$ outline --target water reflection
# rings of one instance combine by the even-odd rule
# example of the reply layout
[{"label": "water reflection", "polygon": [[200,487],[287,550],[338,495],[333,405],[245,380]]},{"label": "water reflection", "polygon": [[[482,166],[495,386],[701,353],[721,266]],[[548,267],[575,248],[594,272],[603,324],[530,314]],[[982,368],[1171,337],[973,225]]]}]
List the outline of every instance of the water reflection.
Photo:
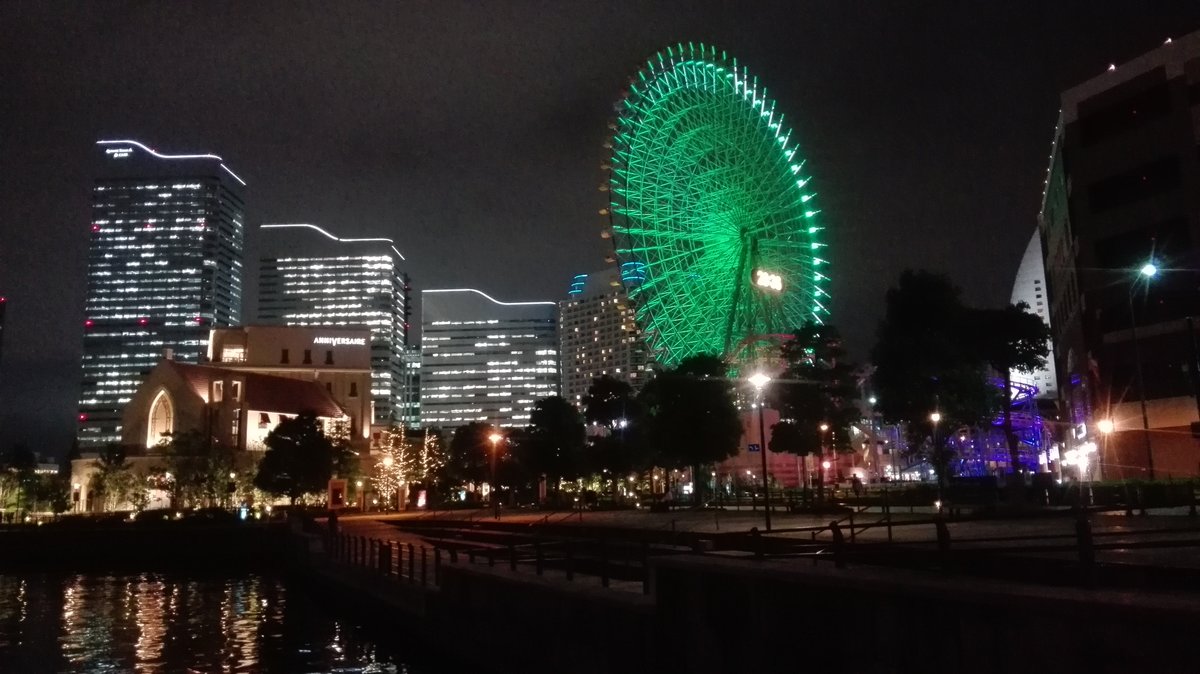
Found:
[{"label": "water reflection", "polygon": [[404,672],[419,673],[390,650],[371,640],[353,625],[332,617],[301,593],[292,592],[278,579],[254,575],[227,578],[199,578],[166,574],[57,576],[45,575],[0,576],[0,670],[20,672],[134,672],[141,674],[183,671],[206,672]]}]

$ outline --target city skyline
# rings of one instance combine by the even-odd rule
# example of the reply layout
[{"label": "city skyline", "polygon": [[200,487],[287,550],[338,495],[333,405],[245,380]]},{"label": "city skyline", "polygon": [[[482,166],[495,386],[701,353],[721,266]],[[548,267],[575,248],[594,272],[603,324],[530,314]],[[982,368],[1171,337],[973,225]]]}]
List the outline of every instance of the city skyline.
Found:
[{"label": "city skyline", "polygon": [[[224,5],[225,12],[163,5],[80,6],[65,14],[52,5],[13,2],[2,8],[8,33],[3,73],[14,89],[0,118],[8,138],[23,138],[0,161],[12,181],[0,200],[0,293],[9,299],[0,400],[0,443],[38,439],[53,454],[65,449],[76,395],[83,302],[90,144],[105,137],[145,139],[164,152],[214,151],[227,158],[254,191],[246,223],[309,221],[328,223],[348,235],[394,237],[414,260],[410,273],[417,288],[475,285],[503,297],[555,297],[563,278],[598,266],[606,251],[599,220],[602,147],[613,102],[640,62],[665,44],[701,38],[735,54],[769,82],[815,169],[826,213],[836,281],[832,314],[856,354],[864,354],[872,338],[884,291],[904,266],[947,271],[975,303],[1004,303],[1036,213],[1059,92],[1200,24],[1200,9],[1168,7],[1151,15],[1083,3],[992,8],[822,7],[762,4],[744,10],[698,2],[686,7],[513,6],[509,12],[492,12],[465,5],[376,9],[377,14]],[[229,44],[205,62],[176,47],[225,34]],[[937,16],[942,32],[907,31]],[[469,39],[443,41],[448,29]],[[80,48],[62,50],[68,35]],[[33,392],[17,382],[39,381]]]}]

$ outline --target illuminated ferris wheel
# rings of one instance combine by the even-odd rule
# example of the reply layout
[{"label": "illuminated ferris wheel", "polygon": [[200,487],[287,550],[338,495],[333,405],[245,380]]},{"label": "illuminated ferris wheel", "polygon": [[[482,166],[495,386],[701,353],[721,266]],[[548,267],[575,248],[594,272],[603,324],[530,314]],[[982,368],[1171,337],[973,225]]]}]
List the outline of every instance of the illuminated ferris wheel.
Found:
[{"label": "illuminated ferris wheel", "polygon": [[602,214],[611,216],[613,248],[639,324],[657,361],[670,367],[688,356],[707,352],[731,356],[759,338],[793,331],[807,321],[822,322],[828,314],[827,267],[816,195],[792,134],[764,88],[736,60],[708,45],[680,44],[658,53],[643,66],[618,104],[606,189],[611,201]]}]

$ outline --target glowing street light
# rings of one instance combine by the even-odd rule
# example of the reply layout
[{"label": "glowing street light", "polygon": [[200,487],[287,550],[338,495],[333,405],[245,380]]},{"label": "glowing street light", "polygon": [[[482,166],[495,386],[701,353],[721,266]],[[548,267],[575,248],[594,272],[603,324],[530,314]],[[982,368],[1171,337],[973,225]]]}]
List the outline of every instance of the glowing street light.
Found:
[{"label": "glowing street light", "polygon": [[1110,419],[1102,419],[1096,422],[1096,427],[1101,433],[1106,435],[1112,433],[1115,427],[1114,422]]},{"label": "glowing street light", "polygon": [[1138,269],[1138,277],[1133,278],[1130,282],[1128,300],[1132,347],[1134,351],[1134,362],[1143,426],[1143,436],[1147,457],[1147,472],[1149,480],[1154,480],[1155,476],[1152,447],[1150,441],[1148,415],[1146,403],[1145,389],[1138,340],[1137,327],[1134,306],[1134,292],[1140,279],[1146,280],[1148,293],[1150,279],[1158,274],[1158,268],[1152,261],[1148,261]]},{"label": "glowing street light", "polygon": [[498,443],[505,438],[499,431],[494,431],[487,437],[491,443],[491,458],[490,462],[491,470],[491,484],[490,497],[492,501],[494,514],[495,519],[499,520],[499,501],[497,497],[496,471],[496,467]]},{"label": "glowing street light", "polygon": [[936,412],[931,413],[930,418],[931,422],[935,425],[940,422],[941,418],[942,418],[940,412]]},{"label": "glowing street light", "polygon": [[759,433],[759,448],[763,478],[764,496],[764,516],[765,530],[771,532],[771,515],[770,496],[768,480],[767,451],[765,436],[764,407],[765,409],[764,389],[771,380],[770,376],[761,371],[749,377],[749,381],[756,388],[758,399]]}]

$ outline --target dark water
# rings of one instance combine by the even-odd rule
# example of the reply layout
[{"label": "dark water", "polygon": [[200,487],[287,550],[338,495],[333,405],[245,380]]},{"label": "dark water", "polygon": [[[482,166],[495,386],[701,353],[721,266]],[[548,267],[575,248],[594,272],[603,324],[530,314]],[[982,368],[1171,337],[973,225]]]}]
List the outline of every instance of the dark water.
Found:
[{"label": "dark water", "polygon": [[0,575],[0,673],[84,672],[313,673],[394,672],[412,674],[433,674],[433,669],[415,667],[389,638],[386,644],[367,635],[388,634],[384,629],[366,630],[330,613],[300,590],[267,576],[207,577],[148,573],[135,575],[50,575],[44,574]]}]

